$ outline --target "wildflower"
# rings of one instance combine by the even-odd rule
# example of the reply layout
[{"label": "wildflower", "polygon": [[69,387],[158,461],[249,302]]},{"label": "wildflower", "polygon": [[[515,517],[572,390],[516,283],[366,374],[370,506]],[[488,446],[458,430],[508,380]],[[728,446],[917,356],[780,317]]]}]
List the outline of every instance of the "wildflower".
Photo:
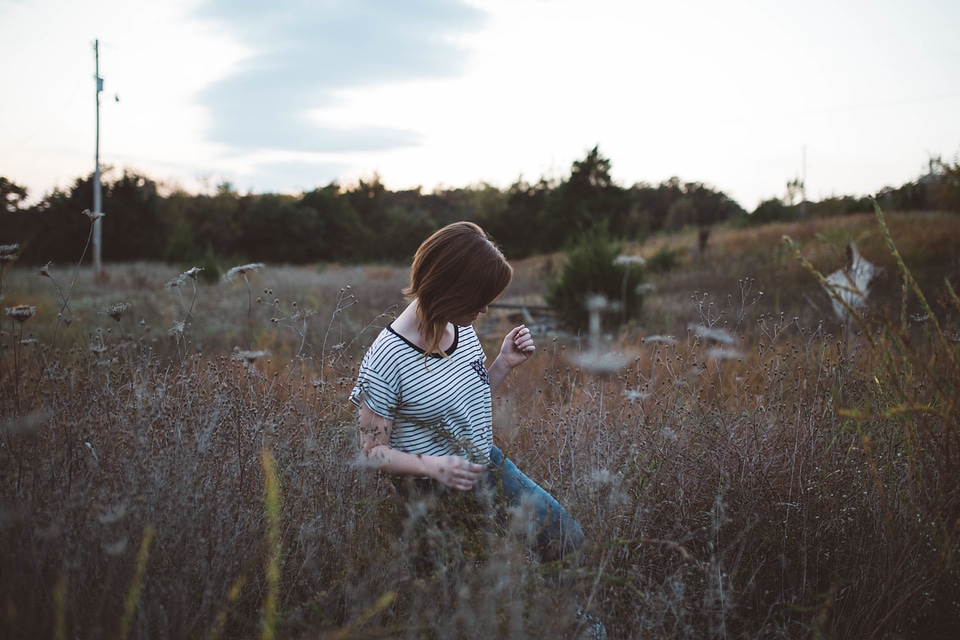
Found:
[{"label": "wildflower", "polygon": [[245,275],[249,272],[258,272],[266,266],[261,263],[253,263],[234,267],[227,271],[223,279],[228,282],[233,280],[236,275]]},{"label": "wildflower", "polygon": [[635,289],[635,293],[642,295],[648,295],[654,293],[656,290],[656,286],[652,283],[643,283],[638,285]]},{"label": "wildflower", "polygon": [[633,389],[627,389],[622,392],[622,395],[626,397],[628,401],[641,401],[649,397],[652,394],[643,392]]},{"label": "wildflower", "polygon": [[617,479],[616,475],[607,468],[599,468],[592,471],[590,475],[592,480],[599,485],[609,485],[614,484]]},{"label": "wildflower", "polygon": [[128,537],[124,537],[114,542],[101,542],[101,547],[106,555],[115,556],[121,555],[126,549],[128,545]]},{"label": "wildflower", "polygon": [[269,351],[242,351],[237,348],[234,349],[233,359],[243,361],[250,365],[258,359],[269,355]]},{"label": "wildflower", "polygon": [[620,255],[614,260],[614,264],[619,265],[627,266],[635,264],[643,265],[647,262],[643,257],[639,256],[627,255]]},{"label": "wildflower", "polygon": [[671,441],[676,441],[678,438],[678,436],[674,430],[669,427],[665,427],[660,430],[659,435],[666,440]]},{"label": "wildflower", "polygon": [[123,302],[125,303],[118,303],[102,309],[102,312],[118,322],[120,321],[124,313],[130,308],[131,304]]},{"label": "wildflower", "polygon": [[711,328],[701,325],[694,325],[692,324],[687,327],[694,333],[695,337],[710,340],[722,344],[733,344],[736,340],[731,334],[721,329]]},{"label": "wildflower", "polygon": [[186,329],[189,325],[183,321],[176,321],[173,326],[169,329],[169,333],[174,336],[178,337],[183,335]]},{"label": "wildflower", "polygon": [[304,310],[299,310],[295,312],[291,315],[290,320],[293,321],[306,320],[315,315],[316,315],[317,311],[310,309],[306,309]]},{"label": "wildflower", "polygon": [[97,517],[100,523],[105,524],[114,524],[122,520],[126,516],[127,512],[126,504],[122,503],[119,503]]},{"label": "wildflower", "polygon": [[34,306],[24,305],[20,305],[13,307],[8,307],[4,310],[6,314],[21,324],[23,323],[34,315],[36,310]]},{"label": "wildflower", "polygon": [[88,209],[85,209],[82,214],[87,216],[92,223],[99,219],[104,217],[105,214],[102,212],[95,212],[97,213],[92,212]]},{"label": "wildflower", "polygon": [[197,279],[199,272],[204,269],[195,266],[190,269],[182,274],[182,275],[190,278],[194,280],[198,280]]},{"label": "wildflower", "polygon": [[596,349],[591,349],[586,351],[580,356],[578,364],[584,370],[596,374],[609,374],[618,371],[626,364],[628,358],[625,354],[603,351]]},{"label": "wildflower", "polygon": [[48,261],[49,262],[44,265],[38,268],[38,275],[50,278],[50,269],[53,263]]},{"label": "wildflower", "polygon": [[738,359],[743,357],[742,353],[735,349],[725,349],[721,347],[714,347],[706,350],[705,357],[719,361],[723,360]]},{"label": "wildflower", "polygon": [[15,261],[17,258],[20,245],[16,243],[12,244],[0,245],[0,263],[7,263]]}]

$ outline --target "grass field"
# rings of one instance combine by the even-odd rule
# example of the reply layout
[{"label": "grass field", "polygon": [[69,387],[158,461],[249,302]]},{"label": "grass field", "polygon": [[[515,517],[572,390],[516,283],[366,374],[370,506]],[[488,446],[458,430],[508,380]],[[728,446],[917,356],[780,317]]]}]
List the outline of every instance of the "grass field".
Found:
[{"label": "grass field", "polygon": [[[572,637],[575,600],[604,621],[612,638],[950,638],[960,626],[960,427],[958,423],[960,314],[960,222],[955,216],[890,214],[716,231],[706,254],[694,256],[695,233],[660,236],[626,251],[649,257],[667,247],[678,256],[675,269],[650,276],[644,315],[615,335],[582,338],[540,328],[535,359],[513,372],[494,402],[497,442],[514,461],[569,508],[588,534],[584,556],[576,567],[538,567],[511,532],[464,526],[456,516],[430,524],[448,564],[434,575],[413,577],[402,536],[413,520],[389,482],[358,465],[354,410],[347,400],[362,352],[401,304],[407,269],[388,266],[294,268],[266,265],[237,272],[230,282],[208,283],[159,264],[110,265],[97,282],[88,268],[53,264],[45,274],[3,262],[0,371],[0,635],[6,638],[547,638]],[[840,326],[817,276],[841,267],[849,240],[881,270],[865,310],[850,327]],[[537,305],[563,258],[558,255],[520,261],[506,301]],[[492,350],[512,322],[510,310],[492,310],[477,326]]]}]

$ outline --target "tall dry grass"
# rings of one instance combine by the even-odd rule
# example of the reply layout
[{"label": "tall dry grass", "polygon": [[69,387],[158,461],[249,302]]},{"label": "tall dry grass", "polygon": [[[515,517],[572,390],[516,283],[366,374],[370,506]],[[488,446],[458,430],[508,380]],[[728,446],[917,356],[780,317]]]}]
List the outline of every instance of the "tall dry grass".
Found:
[{"label": "tall dry grass", "polygon": [[[411,551],[404,541],[418,514],[394,494],[391,483],[357,465],[354,412],[347,399],[362,351],[398,304],[404,269],[331,268],[305,271],[267,266],[245,279],[213,286],[169,273],[154,265],[134,265],[98,285],[87,271],[52,270],[50,278],[5,269],[1,305],[30,304],[37,312],[21,324],[4,315],[0,460],[0,626],[4,637],[570,638],[577,603],[603,619],[612,637],[950,638],[960,622],[960,511],[956,399],[960,393],[956,331],[960,305],[948,282],[931,301],[930,281],[910,280],[909,253],[898,246],[897,227],[880,216],[857,231],[860,248],[885,267],[886,286],[899,296],[848,332],[810,309],[830,308],[814,272],[832,270],[830,228],[771,228],[754,253],[739,251],[729,270],[719,269],[723,247],[659,281],[648,322],[606,342],[627,364],[615,370],[586,370],[579,340],[541,334],[536,359],[513,372],[495,403],[498,444],[572,511],[588,535],[583,559],[571,568],[539,567],[511,534],[448,513],[425,525],[445,563],[429,576],[410,571]],[[542,289],[542,265],[520,266],[513,294],[529,301]],[[493,342],[510,321],[492,314],[480,331]],[[118,320],[101,311],[128,302]],[[777,277],[800,293],[771,289]]]}]

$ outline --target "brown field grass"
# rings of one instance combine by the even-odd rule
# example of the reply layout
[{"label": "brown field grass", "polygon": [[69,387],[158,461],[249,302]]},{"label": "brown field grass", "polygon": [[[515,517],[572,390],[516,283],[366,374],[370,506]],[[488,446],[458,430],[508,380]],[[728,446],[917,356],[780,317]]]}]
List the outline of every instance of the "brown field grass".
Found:
[{"label": "brown field grass", "polygon": [[[362,352],[401,302],[406,268],[321,266],[297,269],[270,265],[220,285],[191,280],[166,288],[179,271],[159,264],[108,265],[109,279],[96,283],[88,269],[54,268],[49,279],[7,264],[0,277],[2,306],[33,305],[36,314],[22,323],[2,318],[0,473],[0,634],[6,638],[248,638],[571,638],[574,596],[605,622],[611,638],[947,638],[960,626],[960,517],[958,316],[960,272],[960,226],[954,216],[888,215],[892,250],[876,217],[864,216],[714,233],[706,255],[693,255],[694,235],[662,236],[630,251],[649,256],[664,245],[682,249],[678,268],[654,277],[642,319],[594,343],[621,365],[595,367],[588,342],[542,326],[535,359],[513,372],[495,402],[498,442],[516,463],[570,508],[588,535],[583,559],[553,588],[554,567],[537,566],[515,538],[440,520],[432,531],[448,561],[443,572],[414,578],[401,535],[412,523],[390,483],[357,464],[354,411],[347,399]],[[796,240],[801,255],[825,274],[841,266],[846,242],[855,241],[866,258],[883,267],[866,318],[845,330],[829,315],[830,301],[783,236]],[[507,301],[538,304],[560,255],[519,261]],[[492,310],[480,327],[492,350],[511,321],[507,310]],[[117,321],[102,310],[119,302],[131,304]]]}]

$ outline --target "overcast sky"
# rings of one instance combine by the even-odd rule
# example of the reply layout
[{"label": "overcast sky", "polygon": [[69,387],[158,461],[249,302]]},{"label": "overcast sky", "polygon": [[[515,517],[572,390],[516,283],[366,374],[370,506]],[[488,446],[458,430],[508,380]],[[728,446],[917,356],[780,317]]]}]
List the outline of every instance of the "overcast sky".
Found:
[{"label": "overcast sky", "polygon": [[31,190],[31,200],[93,172],[95,138],[94,40],[99,40],[101,93],[100,162],[197,193],[229,180],[240,192],[300,192],[337,181],[346,186],[377,174],[390,189],[463,187],[486,182],[503,189],[517,180],[561,179],[595,144],[611,162],[614,179],[623,186],[671,178],[708,183],[752,210],[761,200],[784,195],[787,181],[805,175],[808,196],[865,195],[918,178],[933,155],[956,161],[960,147],[960,1],[809,0],[804,3],[737,0],[469,0],[0,0],[0,174]]}]

